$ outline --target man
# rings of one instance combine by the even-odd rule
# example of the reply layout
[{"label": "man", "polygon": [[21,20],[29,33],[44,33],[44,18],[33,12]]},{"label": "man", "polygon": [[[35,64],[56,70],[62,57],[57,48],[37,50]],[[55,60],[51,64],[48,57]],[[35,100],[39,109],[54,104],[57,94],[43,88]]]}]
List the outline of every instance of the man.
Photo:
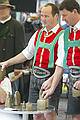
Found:
[{"label": "man", "polygon": [[[64,20],[70,25],[73,30],[70,30],[69,35],[68,33],[67,35],[69,40],[70,38],[71,44],[70,42],[71,46],[69,47],[68,45],[68,51],[66,54],[66,51],[65,52],[65,57],[66,55],[67,54],[67,62],[66,62],[70,69],[70,93],[72,92],[72,94],[70,94],[69,95],[68,102],[68,106],[67,110],[68,114],[71,114],[73,119],[74,120],[80,120],[80,96],[78,97],[73,97],[73,93],[75,91],[72,91],[74,87],[76,88],[74,89],[78,89],[78,85],[80,81],[80,71],[79,73],[80,67],[80,61],[79,63],[80,57],[80,51],[79,46],[80,42],[79,44],[80,40],[80,6],[77,1],[73,0],[74,1],[68,0],[64,0],[64,3],[63,1],[60,7],[61,15],[63,16],[63,20]],[[66,41],[69,41],[65,39],[64,40],[66,45]],[[74,76],[75,78],[77,80],[74,80]],[[64,31],[67,33],[66,31],[69,31],[69,30]],[[65,50],[66,50],[66,48],[64,46]],[[71,88],[72,85],[72,90]],[[65,60],[64,61],[65,63]]]},{"label": "man", "polygon": [[[80,95],[79,97],[75,97],[73,96],[74,92],[73,90],[76,89],[80,89],[80,46],[79,48],[80,42],[80,6],[76,0],[65,0],[61,3],[60,8],[60,12],[64,21],[66,21],[66,23],[70,26],[72,27],[66,29],[64,35],[64,48],[65,52],[64,61],[64,67],[65,67],[69,66],[69,72],[70,72],[69,76],[70,82],[69,91],[68,104],[67,113],[72,115],[73,120],[80,120]],[[47,90],[44,91],[43,95],[45,98],[51,95],[54,91],[54,85],[55,87],[54,79],[55,75],[51,78],[53,78],[52,84],[50,88],[48,89],[48,88],[49,84],[48,86],[49,81],[48,81],[42,85],[42,89],[47,89]],[[59,71],[57,71],[56,73],[56,77],[57,75]],[[67,63],[67,66],[66,65]]]},{"label": "man", "polygon": [[[41,8],[40,17],[41,15],[41,21],[43,25],[42,29],[40,29],[34,33],[34,34],[31,38],[28,44],[28,45],[21,53],[14,57],[4,62],[0,63],[1,67],[2,65],[2,70],[5,68],[10,66],[14,64],[20,63],[27,60],[27,59],[30,60],[34,55],[33,68],[32,66],[33,72],[30,82],[30,87],[29,102],[36,103],[39,97],[39,92],[41,88],[42,83],[48,79],[53,73],[57,69],[59,70],[61,69],[61,74],[59,71],[58,73],[59,75],[62,74],[63,70],[61,68],[62,68],[63,60],[64,56],[63,41],[63,32],[64,32],[61,27],[60,27],[58,23],[59,19],[59,11],[57,7],[53,4],[51,3],[49,3],[45,5]],[[61,92],[61,81],[60,81],[59,85],[57,81],[55,81],[56,83],[55,87],[56,89],[54,93],[49,99],[49,105],[54,105],[55,109],[56,109],[55,112],[48,113],[44,114],[36,115],[34,117],[35,120],[56,120],[56,115],[58,107],[59,99]],[[56,69],[55,68],[54,63],[55,65],[55,61],[57,65]],[[62,60],[59,58],[61,57],[60,54],[62,55]]]},{"label": "man", "polygon": [[[11,16],[11,9],[13,9],[16,7],[12,5],[11,5],[8,0],[0,0],[0,61],[4,61],[8,59],[17,54],[24,48],[25,36],[24,32],[23,27],[20,23],[13,18]],[[20,65],[9,67],[11,68],[6,69],[6,75],[8,75],[8,73],[13,71],[16,68],[20,68],[22,67],[21,63]],[[14,81],[12,84],[13,90],[14,93],[17,88],[18,91],[18,83],[14,83]],[[15,85],[17,86],[15,90],[14,84],[17,84]],[[21,81],[16,81],[20,84]],[[5,99],[5,94],[7,93],[2,94],[4,95],[4,97]],[[1,91],[3,90],[0,87]],[[3,101],[4,102],[6,100],[3,100]],[[3,92],[5,92],[4,90]]]}]

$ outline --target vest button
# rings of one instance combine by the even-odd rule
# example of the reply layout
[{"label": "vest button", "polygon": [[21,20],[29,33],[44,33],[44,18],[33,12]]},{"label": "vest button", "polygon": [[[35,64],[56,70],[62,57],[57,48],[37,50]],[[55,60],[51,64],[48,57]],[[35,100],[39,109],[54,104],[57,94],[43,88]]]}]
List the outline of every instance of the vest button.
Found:
[{"label": "vest button", "polygon": [[5,51],[5,48],[3,48],[3,51]]}]

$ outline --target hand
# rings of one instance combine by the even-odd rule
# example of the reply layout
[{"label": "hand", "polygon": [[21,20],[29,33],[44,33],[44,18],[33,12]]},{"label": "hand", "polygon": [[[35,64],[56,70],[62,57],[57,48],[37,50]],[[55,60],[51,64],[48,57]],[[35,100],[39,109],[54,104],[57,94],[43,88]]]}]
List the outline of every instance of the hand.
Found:
[{"label": "hand", "polygon": [[7,95],[5,91],[0,87],[0,103],[5,103],[6,97]]},{"label": "hand", "polygon": [[74,87],[79,90],[80,90],[80,80],[79,80],[75,82],[73,86]]},{"label": "hand", "polygon": [[41,89],[42,90],[46,90],[50,88],[51,86],[53,76],[52,76],[42,84]]},{"label": "hand", "polygon": [[14,69],[14,74],[16,79],[19,79],[23,74],[24,73],[22,69]]},{"label": "hand", "polygon": [[2,65],[1,71],[2,71],[7,68],[8,64],[8,62],[6,60],[5,62],[1,62],[0,65],[1,67]]},{"label": "hand", "polygon": [[20,70],[15,69],[14,72],[9,73],[8,75],[10,80],[13,81],[14,81],[20,78],[23,74],[24,73]]},{"label": "hand", "polygon": [[21,69],[14,69],[14,75],[17,76],[24,71]]},{"label": "hand", "polygon": [[42,96],[45,100],[46,99],[52,95],[54,91],[52,90],[54,89],[50,88],[48,89],[44,91],[43,90]]}]

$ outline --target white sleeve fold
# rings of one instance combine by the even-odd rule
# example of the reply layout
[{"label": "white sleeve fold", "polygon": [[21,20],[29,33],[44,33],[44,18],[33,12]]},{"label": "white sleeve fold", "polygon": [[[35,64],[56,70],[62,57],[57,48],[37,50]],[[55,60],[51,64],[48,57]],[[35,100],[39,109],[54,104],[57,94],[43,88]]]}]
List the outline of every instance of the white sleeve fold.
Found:
[{"label": "white sleeve fold", "polygon": [[63,67],[64,54],[64,33],[61,33],[63,34],[59,37],[58,46],[58,52],[57,57],[58,55],[58,59],[57,59],[55,64],[59,66]]},{"label": "white sleeve fold", "polygon": [[34,50],[35,48],[34,43],[36,35],[37,32],[35,32],[29,41],[28,45],[22,52],[25,57],[29,60],[34,56]]}]

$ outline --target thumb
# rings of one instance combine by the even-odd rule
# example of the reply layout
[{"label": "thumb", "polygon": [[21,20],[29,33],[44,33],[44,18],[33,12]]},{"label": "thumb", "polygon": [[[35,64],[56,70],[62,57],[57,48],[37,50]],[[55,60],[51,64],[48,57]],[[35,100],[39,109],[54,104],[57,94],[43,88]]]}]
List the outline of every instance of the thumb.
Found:
[{"label": "thumb", "polygon": [[0,65],[0,70],[2,71],[7,67],[5,65],[1,64]]}]

